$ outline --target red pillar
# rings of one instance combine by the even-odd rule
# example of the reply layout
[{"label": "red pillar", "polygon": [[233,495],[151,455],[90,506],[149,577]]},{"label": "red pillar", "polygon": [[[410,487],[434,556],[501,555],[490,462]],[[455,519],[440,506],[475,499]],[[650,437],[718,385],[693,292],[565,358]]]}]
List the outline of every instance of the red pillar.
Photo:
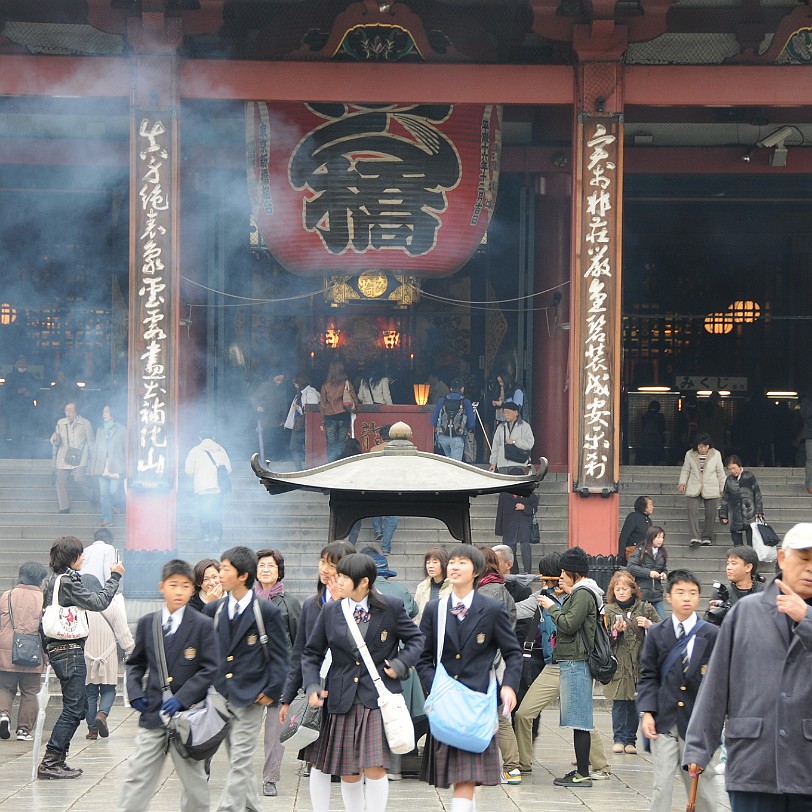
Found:
[{"label": "red pillar", "polygon": [[[592,555],[616,552],[618,533],[618,492],[620,443],[619,410],[621,380],[620,333],[620,289],[622,222],[622,120],[617,119],[623,111],[623,68],[620,58],[626,44],[626,29],[613,23],[610,16],[589,26],[576,26],[573,44],[581,62],[576,71],[576,98],[574,132],[573,232],[571,333],[570,450],[569,546],[579,545]],[[606,129],[615,133],[608,160],[600,145],[590,146],[597,133],[596,120],[605,114]],[[604,212],[599,193],[607,191],[616,195],[610,212]],[[600,172],[612,177],[612,188],[602,187]],[[606,273],[595,270],[601,249],[608,249],[601,263]],[[602,293],[593,294],[596,285],[605,286],[606,299],[599,299]],[[582,126],[582,115],[595,116],[588,126]],[[597,413],[604,419],[601,425],[591,419]],[[605,393],[596,394],[597,388],[605,388]],[[600,355],[600,364],[590,369]]]},{"label": "red pillar", "polygon": [[177,48],[181,41],[179,19],[147,12],[129,21],[128,40],[133,49],[132,72],[130,167],[130,234],[129,437],[126,556],[128,574],[124,585],[128,595],[155,595],[162,565],[176,549],[176,502],[178,475],[177,413],[178,392],[179,268],[179,175],[180,159],[177,114],[179,104]]},{"label": "red pillar", "polygon": [[[535,240],[536,291],[551,291],[539,299],[538,306],[553,308],[537,314],[534,327],[535,343],[533,357],[533,412],[531,420],[539,453],[547,458],[552,472],[568,471],[569,385],[569,341],[570,279],[571,189],[572,182],[569,172],[539,177],[537,186]],[[562,298],[554,307],[557,293]]]}]

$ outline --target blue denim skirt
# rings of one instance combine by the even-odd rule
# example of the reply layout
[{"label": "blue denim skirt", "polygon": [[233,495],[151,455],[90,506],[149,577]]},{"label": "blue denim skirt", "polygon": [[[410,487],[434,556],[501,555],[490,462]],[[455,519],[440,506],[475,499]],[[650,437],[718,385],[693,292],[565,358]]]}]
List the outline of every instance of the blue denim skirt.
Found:
[{"label": "blue denim skirt", "polygon": [[592,694],[593,680],[588,667],[588,662],[584,661],[562,661],[558,663],[560,670],[560,726],[589,731],[593,728],[593,703]]}]

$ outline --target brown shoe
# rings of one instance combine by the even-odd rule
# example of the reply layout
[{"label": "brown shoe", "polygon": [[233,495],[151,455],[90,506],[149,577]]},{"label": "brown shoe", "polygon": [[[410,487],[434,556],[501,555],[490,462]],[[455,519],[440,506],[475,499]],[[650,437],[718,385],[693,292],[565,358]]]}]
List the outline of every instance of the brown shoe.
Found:
[{"label": "brown shoe", "polygon": [[99,731],[95,729],[89,728],[88,727],[88,731],[85,737],[88,740],[97,740],[99,736]]},{"label": "brown shoe", "polygon": [[95,717],[96,726],[98,730],[98,734],[103,738],[107,738],[109,735],[109,728],[107,722],[107,714],[100,712]]},{"label": "brown shoe", "polygon": [[65,755],[59,751],[46,749],[45,755],[37,770],[37,778],[44,780],[69,779],[77,778],[82,774],[82,770],[73,770],[67,767],[64,763]]}]

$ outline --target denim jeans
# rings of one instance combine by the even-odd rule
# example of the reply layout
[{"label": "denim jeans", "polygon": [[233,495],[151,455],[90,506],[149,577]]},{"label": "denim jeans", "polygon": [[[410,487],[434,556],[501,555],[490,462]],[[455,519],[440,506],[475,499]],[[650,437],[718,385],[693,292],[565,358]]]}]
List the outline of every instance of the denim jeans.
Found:
[{"label": "denim jeans", "polygon": [[385,555],[391,553],[391,545],[393,537],[398,525],[398,516],[387,516],[381,517],[377,516],[372,519],[373,534],[377,537],[382,535],[381,550]]},{"label": "denim jeans", "polygon": [[613,741],[625,745],[629,744],[634,745],[636,742],[638,723],[638,714],[636,704],[636,700],[613,700],[612,707]]},{"label": "denim jeans", "polygon": [[98,476],[100,498],[101,516],[103,521],[112,522],[112,510],[113,506],[123,509],[123,491],[121,478],[116,479],[110,477]]},{"label": "denim jeans", "polygon": [[350,429],[351,417],[349,413],[345,412],[334,415],[325,415],[323,420],[326,444],[327,446],[327,456],[328,462],[335,461],[340,457]]},{"label": "denim jeans", "polygon": [[112,684],[89,684],[85,686],[86,696],[86,721],[89,728],[96,729],[96,724],[95,720],[97,713],[103,713],[107,717],[110,713],[116,697],[116,686]]},{"label": "denim jeans", "polygon": [[47,747],[60,752],[67,752],[72,738],[85,716],[86,696],[85,689],[86,665],[83,651],[81,646],[49,655],[52,668],[61,685],[63,704],[62,710],[53,728]]},{"label": "denim jeans", "polygon": [[449,435],[445,433],[438,433],[437,438],[438,444],[447,457],[462,461],[464,449],[464,438],[460,436]]},{"label": "denim jeans", "polygon": [[219,493],[202,493],[196,495],[199,513],[198,513],[201,532],[207,541],[221,540],[223,533],[222,517],[223,509],[223,495]]}]

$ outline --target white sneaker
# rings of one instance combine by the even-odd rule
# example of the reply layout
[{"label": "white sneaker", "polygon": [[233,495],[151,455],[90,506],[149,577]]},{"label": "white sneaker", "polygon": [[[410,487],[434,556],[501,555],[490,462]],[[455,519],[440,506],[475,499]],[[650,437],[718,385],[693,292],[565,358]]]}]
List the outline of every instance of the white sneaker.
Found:
[{"label": "white sneaker", "polygon": [[0,717],[0,739],[6,740],[10,738],[10,721],[8,715],[4,715]]},{"label": "white sneaker", "polygon": [[16,741],[33,741],[34,738],[32,733],[23,729],[16,730]]},{"label": "white sneaker", "polygon": [[590,778],[593,780],[607,780],[611,778],[611,774],[609,771],[601,770],[595,770],[590,773]]}]

